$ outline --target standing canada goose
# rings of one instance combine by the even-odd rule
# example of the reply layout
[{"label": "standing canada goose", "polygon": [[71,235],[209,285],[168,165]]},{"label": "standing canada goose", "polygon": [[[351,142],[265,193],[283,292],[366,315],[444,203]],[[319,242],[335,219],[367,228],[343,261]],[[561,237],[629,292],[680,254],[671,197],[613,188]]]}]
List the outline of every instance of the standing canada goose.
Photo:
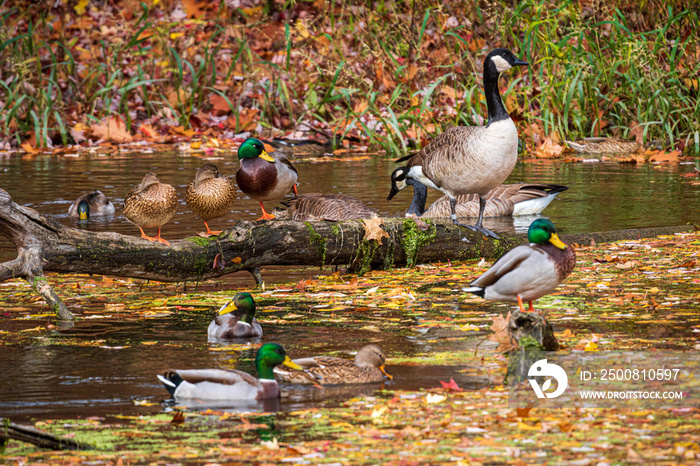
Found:
[{"label": "standing canada goose", "polygon": [[208,336],[216,338],[223,339],[262,337],[262,329],[255,317],[256,306],[253,298],[251,294],[247,292],[242,292],[236,294],[232,300],[220,308],[215,318],[210,324],[208,328]]},{"label": "standing canada goose", "polygon": [[259,202],[264,215],[256,220],[269,220],[276,217],[267,213],[262,202],[281,199],[292,190],[297,194],[296,183],[298,175],[296,168],[291,164],[284,154],[274,151],[270,157],[265,150],[264,145],[259,139],[248,138],[240,146],[238,150],[238,157],[240,161],[240,167],[236,174],[236,180],[239,187],[243,192]]},{"label": "standing canada goose", "polygon": [[370,219],[378,215],[363,202],[355,197],[343,194],[329,194],[311,193],[297,196],[282,202],[288,208],[286,214],[289,219],[299,221],[314,221],[318,220],[337,221],[341,221],[355,219]]},{"label": "standing canada goose", "polygon": [[226,215],[230,210],[236,199],[236,189],[234,181],[231,178],[219,175],[217,167],[212,164],[206,164],[197,170],[194,180],[187,186],[186,195],[186,203],[203,221],[206,228],[206,235],[219,235],[222,231],[213,231],[209,229],[208,221]]},{"label": "standing canada goose", "polygon": [[[144,177],[142,181],[128,192],[124,200],[124,216],[141,229],[142,238],[152,241],[157,241],[169,247],[171,243],[160,237],[161,227],[171,219],[177,209],[178,203],[175,188],[168,184],[161,183],[155,173],[149,172]],[[144,233],[143,228],[157,228],[158,232],[157,237],[149,237]]]},{"label": "standing canada goose", "polygon": [[393,379],[385,370],[386,356],[378,346],[369,344],[359,350],[354,361],[328,356],[318,356],[293,360],[294,363],[303,368],[304,372],[294,371],[289,371],[279,367],[274,368],[274,373],[278,380],[290,383],[331,385],[344,384],[369,383],[384,381],[384,376]]},{"label": "standing canada goose", "polygon": [[[477,231],[485,235],[498,239],[496,234],[482,226],[482,218],[486,203],[485,195],[492,189],[503,183],[512,171],[517,161],[518,136],[516,127],[503,105],[498,88],[498,78],[500,74],[514,66],[525,66],[529,63],[517,58],[509,49],[495,49],[484,59],[484,87],[488,110],[488,122],[486,126],[454,127],[435,137],[428,145],[418,152],[398,160],[397,162],[407,161],[405,177],[417,180],[429,187],[440,190],[450,198],[452,223]],[[480,207],[478,218],[474,227],[458,223],[456,211],[456,197],[461,194],[475,193],[479,195]]]},{"label": "standing canada goose", "polygon": [[101,191],[95,190],[94,192],[81,195],[69,208],[68,213],[70,217],[77,217],[81,220],[87,220],[91,216],[106,216],[113,215],[115,211],[115,207]]},{"label": "standing canada goose", "polygon": [[279,364],[298,370],[303,370],[290,360],[282,346],[275,343],[267,343],[260,347],[256,355],[255,362],[258,378],[244,372],[237,370],[205,369],[191,370],[173,370],[157,376],[174,399],[196,399],[212,401],[217,400],[258,400],[278,397],[280,393],[278,384],[273,375],[273,368]]},{"label": "standing canada goose", "polygon": [[[535,184],[519,183],[515,184],[503,184],[489,191],[485,196],[487,202],[482,217],[534,215],[539,214],[546,208],[559,193],[568,190],[567,186],[548,184]],[[437,200],[425,211],[425,206],[427,199],[427,187],[418,181],[408,178],[398,181],[405,169],[400,167],[391,174],[392,187],[387,200],[391,200],[397,193],[408,186],[412,186],[414,190],[413,199],[405,215],[414,214],[423,218],[448,218],[451,214],[450,198],[446,195]],[[465,217],[477,217],[479,213],[479,196],[475,194],[457,195],[456,210],[458,218]]]},{"label": "standing canada goose", "polygon": [[499,258],[489,270],[472,282],[470,287],[462,289],[490,301],[518,302],[521,311],[525,313],[523,301],[529,302],[529,311],[533,311],[533,301],[552,292],[573,270],[576,260],[575,251],[560,240],[553,223],[546,219],[537,219],[530,226],[528,232],[529,245],[517,246]]}]

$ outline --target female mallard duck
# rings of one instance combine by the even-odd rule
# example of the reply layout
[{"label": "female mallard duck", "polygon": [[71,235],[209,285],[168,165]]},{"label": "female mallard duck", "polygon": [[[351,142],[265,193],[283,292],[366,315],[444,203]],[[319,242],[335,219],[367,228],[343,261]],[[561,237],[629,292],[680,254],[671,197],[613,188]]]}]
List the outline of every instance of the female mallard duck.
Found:
[{"label": "female mallard duck", "polygon": [[298,359],[293,360],[294,363],[304,369],[304,372],[287,371],[279,367],[275,368],[274,372],[277,379],[285,382],[303,384],[314,384],[318,383],[324,385],[350,384],[379,382],[384,380],[384,376],[393,379],[385,370],[386,357],[382,350],[375,345],[369,344],[360,349],[355,358],[354,362],[341,358],[322,356]]},{"label": "female mallard duck", "polygon": [[533,311],[533,301],[552,292],[572,271],[575,265],[576,257],[574,250],[559,239],[554,224],[546,219],[537,219],[529,226],[528,239],[531,244],[515,247],[499,258],[489,270],[472,282],[470,287],[462,289],[490,301],[499,301],[518,302],[521,311],[524,312],[523,301],[529,302],[529,310]]},{"label": "female mallard duck", "polygon": [[[417,180],[429,187],[440,190],[450,198],[451,218],[454,224],[480,232],[487,236],[498,238],[496,234],[482,226],[482,218],[486,203],[486,194],[504,182],[513,170],[517,161],[518,136],[516,127],[503,105],[499,92],[498,83],[499,74],[515,66],[526,66],[528,63],[515,57],[511,51],[506,49],[495,49],[484,59],[484,87],[488,110],[488,122],[486,126],[454,127],[435,137],[428,145],[418,152],[398,160],[397,162],[407,161],[404,177]],[[456,211],[456,196],[470,193],[475,193],[479,195],[480,206],[478,218],[474,227],[458,223]]]},{"label": "female mallard duck", "polygon": [[224,339],[262,337],[262,329],[255,317],[255,303],[253,298],[249,292],[242,292],[235,295],[233,299],[223,306],[222,306],[214,320],[210,324],[208,330],[208,335],[215,338]]},{"label": "female mallard duck", "polygon": [[[491,190],[484,196],[486,200],[483,217],[534,215],[539,214],[546,208],[559,193],[568,190],[567,186],[548,184],[532,184],[521,183],[517,184],[503,184]],[[387,200],[391,200],[398,192],[408,186],[412,186],[414,190],[413,199],[405,215],[414,214],[423,218],[446,218],[451,215],[450,197],[444,196],[437,200],[425,211],[425,206],[427,198],[427,187],[418,181],[408,178],[398,181],[403,173],[404,168],[398,168],[391,174],[392,187]],[[456,196],[456,212],[458,217],[478,217],[480,207],[478,195],[474,194]]]},{"label": "female mallard duck", "polygon": [[565,141],[575,152],[585,154],[620,153],[628,154],[636,152],[643,147],[641,144],[635,141],[627,141],[614,138],[598,137],[591,137],[576,141]]},{"label": "female mallard duck", "polygon": [[221,217],[229,213],[232,206],[236,198],[236,189],[234,181],[231,178],[219,175],[217,167],[212,164],[206,164],[197,170],[194,180],[187,186],[186,195],[186,204],[191,209],[204,221],[206,229],[206,235],[219,235],[221,231],[211,231],[208,224],[209,220]]},{"label": "female mallard duck", "polygon": [[113,215],[115,211],[115,207],[101,191],[95,190],[94,192],[81,195],[69,208],[68,213],[70,217],[77,217],[81,220],[87,220],[91,216],[106,216]]},{"label": "female mallard duck", "polygon": [[185,370],[173,370],[157,376],[173,398],[183,399],[216,400],[259,400],[279,397],[280,392],[279,387],[273,375],[273,368],[279,364],[298,370],[303,369],[292,362],[281,345],[274,343],[268,343],[260,347],[256,355],[255,362],[258,378],[244,372],[237,370],[205,369]]},{"label": "female mallard duck", "polygon": [[355,197],[343,194],[328,194],[312,193],[297,196],[282,202],[288,208],[284,216],[292,220],[301,221],[315,221],[319,220],[336,221],[341,221],[355,219],[370,219],[378,215],[363,202]]},{"label": "female mallard duck", "polygon": [[268,220],[276,217],[267,213],[262,202],[281,199],[292,190],[297,194],[296,184],[298,172],[282,152],[273,152],[271,157],[265,150],[264,145],[259,139],[249,138],[241,144],[238,150],[238,157],[240,161],[240,167],[236,174],[236,180],[239,187],[243,192],[260,203],[264,215],[257,220]]},{"label": "female mallard duck", "polygon": [[[162,225],[166,224],[173,216],[177,208],[178,202],[175,188],[168,184],[161,183],[155,173],[149,172],[144,177],[142,181],[128,192],[124,200],[124,216],[141,229],[142,238],[152,241],[157,241],[169,247],[170,243],[160,236]],[[157,228],[158,232],[157,237],[149,237],[144,233],[143,228]]]}]

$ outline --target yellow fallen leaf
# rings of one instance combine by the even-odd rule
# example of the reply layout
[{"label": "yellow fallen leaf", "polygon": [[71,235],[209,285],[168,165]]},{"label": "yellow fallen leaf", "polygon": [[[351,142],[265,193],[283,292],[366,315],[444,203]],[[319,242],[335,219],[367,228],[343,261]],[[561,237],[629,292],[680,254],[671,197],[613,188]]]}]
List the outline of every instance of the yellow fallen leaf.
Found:
[{"label": "yellow fallen leaf", "polygon": [[446,400],[447,396],[435,394],[429,394],[424,397],[426,404],[437,404],[442,402]]},{"label": "yellow fallen leaf", "polygon": [[598,351],[598,347],[597,343],[591,341],[584,347],[584,351]]},{"label": "yellow fallen leaf", "polygon": [[372,418],[379,418],[387,409],[387,407],[385,405],[384,407],[378,408],[374,410],[373,411],[371,415]]}]

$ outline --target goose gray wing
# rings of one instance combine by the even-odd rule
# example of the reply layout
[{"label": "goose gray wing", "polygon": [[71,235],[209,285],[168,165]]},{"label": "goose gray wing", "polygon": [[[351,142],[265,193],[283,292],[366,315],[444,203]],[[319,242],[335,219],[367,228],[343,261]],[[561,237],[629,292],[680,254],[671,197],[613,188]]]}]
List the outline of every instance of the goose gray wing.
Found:
[{"label": "goose gray wing", "polygon": [[498,259],[491,268],[470,284],[472,286],[476,286],[484,288],[494,284],[502,277],[518,268],[522,263],[536,255],[544,255],[544,253],[540,252],[529,246],[521,245],[509,251]]},{"label": "goose gray wing", "polygon": [[410,171],[411,167],[415,166],[419,166],[423,167],[423,173],[432,180],[439,179],[439,175],[444,171],[449,171],[451,166],[462,156],[462,145],[464,140],[470,138],[476,132],[485,127],[477,126],[459,126],[451,128],[437,136],[427,145],[408,160],[406,167],[406,172]]}]

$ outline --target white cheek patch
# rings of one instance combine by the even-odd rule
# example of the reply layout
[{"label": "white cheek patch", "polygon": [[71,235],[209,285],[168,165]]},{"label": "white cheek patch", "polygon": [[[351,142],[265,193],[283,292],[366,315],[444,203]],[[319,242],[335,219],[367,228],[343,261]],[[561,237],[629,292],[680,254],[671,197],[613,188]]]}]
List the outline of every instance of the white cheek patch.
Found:
[{"label": "white cheek patch", "polygon": [[496,65],[496,68],[498,72],[503,72],[508,70],[512,67],[511,66],[507,61],[500,56],[496,55],[491,58],[492,62]]},{"label": "white cheek patch", "polygon": [[405,181],[406,180],[402,180],[402,181],[397,182],[397,187],[400,191],[401,190],[405,189],[407,185]]}]

